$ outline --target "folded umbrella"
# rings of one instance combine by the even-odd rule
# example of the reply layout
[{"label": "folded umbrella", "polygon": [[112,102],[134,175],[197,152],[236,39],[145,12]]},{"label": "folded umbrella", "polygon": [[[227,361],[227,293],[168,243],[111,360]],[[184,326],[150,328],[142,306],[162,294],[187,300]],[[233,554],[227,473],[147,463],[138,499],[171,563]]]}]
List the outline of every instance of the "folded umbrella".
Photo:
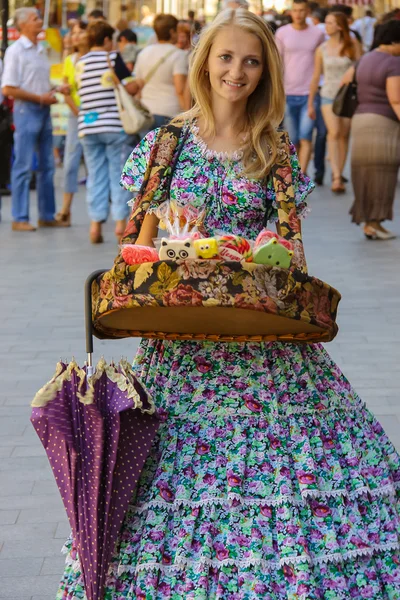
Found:
[{"label": "folded umbrella", "polygon": [[59,362],[54,378],[37,393],[32,403],[33,409],[31,419],[45,449],[64,503],[80,559],[87,600],[102,600],[105,580],[111,557],[122,523],[159,424],[152,401],[143,387],[133,375],[130,364],[122,360],[118,365],[108,364],[102,359],[97,365],[93,375],[88,376],[86,367],[80,368],[74,361],[69,364]]}]

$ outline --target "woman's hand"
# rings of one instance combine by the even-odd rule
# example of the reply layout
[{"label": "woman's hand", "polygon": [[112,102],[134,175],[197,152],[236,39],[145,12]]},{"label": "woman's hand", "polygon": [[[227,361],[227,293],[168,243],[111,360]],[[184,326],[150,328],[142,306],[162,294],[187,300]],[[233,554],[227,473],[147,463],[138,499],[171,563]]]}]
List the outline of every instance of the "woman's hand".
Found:
[{"label": "woman's hand", "polygon": [[355,68],[356,67],[352,66],[346,72],[342,78],[341,83],[340,81],[340,86],[351,83],[353,80],[355,72]]},{"label": "woman's hand", "polygon": [[313,104],[309,104],[308,107],[308,115],[310,119],[315,120],[316,118],[316,112],[315,108]]}]

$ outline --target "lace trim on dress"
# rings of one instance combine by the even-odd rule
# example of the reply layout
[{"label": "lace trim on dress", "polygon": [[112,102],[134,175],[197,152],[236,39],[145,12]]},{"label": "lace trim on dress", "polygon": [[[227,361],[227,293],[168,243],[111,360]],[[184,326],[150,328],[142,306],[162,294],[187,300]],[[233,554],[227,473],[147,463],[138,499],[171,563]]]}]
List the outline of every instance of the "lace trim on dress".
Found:
[{"label": "lace trim on dress", "polygon": [[243,151],[244,150],[240,149],[232,153],[224,152],[220,152],[210,149],[205,141],[201,137],[199,133],[199,128],[195,122],[192,122],[189,126],[193,136],[193,139],[200,149],[202,155],[209,160],[216,159],[221,162],[239,162],[243,157]]},{"label": "lace trim on dress", "polygon": [[376,544],[369,547],[352,550],[345,552],[339,552],[313,557],[307,554],[296,556],[282,558],[278,561],[267,560],[258,558],[250,558],[239,560],[229,558],[220,560],[201,557],[198,561],[188,560],[183,557],[178,557],[174,564],[168,565],[156,562],[141,563],[135,566],[127,565],[119,565],[118,570],[118,574],[155,570],[163,572],[192,568],[195,573],[201,572],[205,566],[215,568],[221,568],[225,566],[232,566],[244,569],[251,567],[259,567],[267,571],[275,570],[287,565],[306,563],[313,565],[344,562],[347,558],[364,557],[369,557],[376,553],[387,551],[398,550],[400,546],[398,542],[394,542],[386,544]]},{"label": "lace trim on dress", "polygon": [[285,503],[295,506],[301,506],[306,504],[307,498],[325,498],[342,496],[353,499],[365,494],[369,494],[373,498],[380,498],[386,496],[396,496],[396,489],[400,489],[400,482],[394,482],[372,490],[369,486],[363,486],[353,491],[349,491],[344,488],[336,490],[304,490],[299,493],[299,499],[292,495],[287,495],[271,496],[260,499],[256,498],[243,497],[235,493],[230,493],[224,497],[220,497],[212,496],[195,501],[187,499],[178,499],[170,503],[164,500],[160,499],[150,501],[141,505],[130,505],[129,509],[138,514],[154,508],[161,508],[173,512],[179,510],[180,507],[199,508],[206,506],[220,506],[235,501],[239,502],[241,506],[280,506]]},{"label": "lace trim on dress", "polygon": [[[289,402],[284,405],[285,410],[282,410],[283,404],[276,410],[272,409],[269,414],[275,414],[282,418],[288,417],[296,414],[312,415],[316,416],[322,413],[337,411],[342,411],[347,413],[360,410],[359,404],[363,402],[358,399],[358,403],[351,406],[347,406],[342,403],[337,405],[331,403],[325,406],[322,402],[314,407],[308,408],[291,404]],[[211,414],[213,418],[236,418],[239,416],[242,418],[256,419],[255,413],[240,413],[236,410],[226,409],[219,411],[215,410],[215,406],[210,403],[206,402],[205,406],[210,408],[210,412],[206,411],[200,414],[196,413],[168,414],[168,419],[181,420],[200,421],[205,419],[209,419]],[[259,419],[266,418],[262,414]]]}]

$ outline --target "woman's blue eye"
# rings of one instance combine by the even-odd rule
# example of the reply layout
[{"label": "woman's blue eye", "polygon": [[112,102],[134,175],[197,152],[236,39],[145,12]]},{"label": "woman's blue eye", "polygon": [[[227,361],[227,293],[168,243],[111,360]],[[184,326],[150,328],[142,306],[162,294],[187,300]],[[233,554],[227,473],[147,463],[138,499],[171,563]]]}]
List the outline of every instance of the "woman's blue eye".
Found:
[{"label": "woman's blue eye", "polygon": [[254,66],[258,66],[260,64],[258,60],[256,59],[248,59],[248,61],[247,61],[249,65]]},{"label": "woman's blue eye", "polygon": [[230,59],[232,57],[228,54],[223,54],[225,55],[221,55],[220,58],[221,60],[226,61]]}]

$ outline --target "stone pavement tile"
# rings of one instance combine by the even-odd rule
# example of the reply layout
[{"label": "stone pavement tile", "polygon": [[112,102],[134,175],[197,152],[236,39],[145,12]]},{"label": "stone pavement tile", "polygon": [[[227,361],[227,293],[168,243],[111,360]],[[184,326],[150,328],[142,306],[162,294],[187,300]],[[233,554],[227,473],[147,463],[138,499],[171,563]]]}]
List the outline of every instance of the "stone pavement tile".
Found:
[{"label": "stone pavement tile", "polygon": [[3,417],[0,421],[0,436],[16,435],[20,435],[23,433],[26,426],[26,423],[22,421],[17,417]]},{"label": "stone pavement tile", "polygon": [[66,517],[64,515],[64,519],[60,522],[58,523],[56,531],[54,535],[54,539],[59,539],[66,540],[69,536],[71,532],[71,528],[68,521]]},{"label": "stone pavement tile", "polygon": [[[0,596],[0,600],[32,600],[32,597],[30,596],[19,596],[17,597],[16,598],[15,593],[11,593],[11,595],[7,595],[7,596],[2,595]],[[40,598],[40,600],[45,600],[42,598]],[[51,599],[51,600],[54,600],[54,598]],[[47,600],[50,600],[50,597],[49,599]]]},{"label": "stone pavement tile", "polygon": [[59,557],[47,558],[44,559],[40,574],[43,575],[58,575],[60,579],[64,569],[65,563],[65,555],[60,555]]},{"label": "stone pavement tile", "polygon": [[46,456],[44,448],[40,443],[35,445],[21,446],[15,447],[12,453],[12,457],[37,457]]},{"label": "stone pavement tile", "polygon": [[[50,508],[45,509],[41,506],[38,508],[23,509],[19,512],[18,523],[56,523],[58,527],[58,523],[67,518],[64,507],[61,502],[57,507],[53,507],[54,502],[52,502],[49,507]],[[67,534],[69,536],[69,530]],[[58,535],[54,536],[58,538]]]},{"label": "stone pavement tile", "polygon": [[34,594],[41,597],[46,594],[53,594],[54,598],[58,587],[60,578],[55,575],[42,575],[34,577],[35,576],[4,577],[0,577],[0,589],[2,594],[6,599],[8,595],[14,594],[13,599],[25,596],[30,599],[33,593]]},{"label": "stone pavement tile", "polygon": [[48,460],[45,454],[42,456],[14,457],[6,458],[1,461],[0,466],[0,472],[12,471],[16,473],[26,469],[32,471],[36,470],[40,470],[48,466]]},{"label": "stone pavement tile", "polygon": [[[49,480],[43,481],[36,481],[32,489],[32,495],[41,495],[45,494],[50,496],[50,494],[59,496],[59,492],[54,478],[49,478]],[[50,465],[48,468],[50,469]],[[47,473],[47,468],[46,471]]]},{"label": "stone pavement tile", "polygon": [[49,523],[17,523],[13,525],[0,525],[0,538],[5,544],[9,541],[24,540],[35,540],[38,536],[53,537],[57,529],[57,523]]},{"label": "stone pavement tile", "polygon": [[19,577],[22,575],[29,577],[30,576],[35,576],[41,574],[44,561],[43,558],[31,558],[19,559],[0,559],[0,577]]},{"label": "stone pavement tile", "polygon": [[9,457],[14,452],[13,447],[10,447],[0,446],[0,458]]},{"label": "stone pavement tile", "polygon": [[26,422],[29,418],[31,413],[31,408],[29,404],[23,405],[16,405],[12,404],[7,406],[0,406],[0,421],[5,417],[14,417],[16,416],[26,420]]},{"label": "stone pavement tile", "polygon": [[27,495],[31,493],[33,489],[35,484],[31,481],[16,481],[11,477],[5,477],[0,474],[0,497],[6,497],[16,495],[16,494]]},{"label": "stone pavement tile", "polygon": [[36,539],[17,540],[5,541],[0,552],[0,559],[7,559],[36,557],[53,557],[60,554],[63,546],[62,540],[44,537],[43,535],[38,534]]},{"label": "stone pavement tile", "polygon": [[46,493],[45,495],[40,495],[22,494],[14,496],[13,495],[0,497],[0,509],[6,510],[12,508],[16,510],[27,511],[31,511],[34,513],[36,510],[45,513],[52,510],[57,511],[61,510],[63,506],[60,494],[54,495]]},{"label": "stone pavement tile", "polygon": [[15,524],[19,516],[20,512],[21,511],[15,510],[4,510],[0,509],[0,525],[10,525]]}]

